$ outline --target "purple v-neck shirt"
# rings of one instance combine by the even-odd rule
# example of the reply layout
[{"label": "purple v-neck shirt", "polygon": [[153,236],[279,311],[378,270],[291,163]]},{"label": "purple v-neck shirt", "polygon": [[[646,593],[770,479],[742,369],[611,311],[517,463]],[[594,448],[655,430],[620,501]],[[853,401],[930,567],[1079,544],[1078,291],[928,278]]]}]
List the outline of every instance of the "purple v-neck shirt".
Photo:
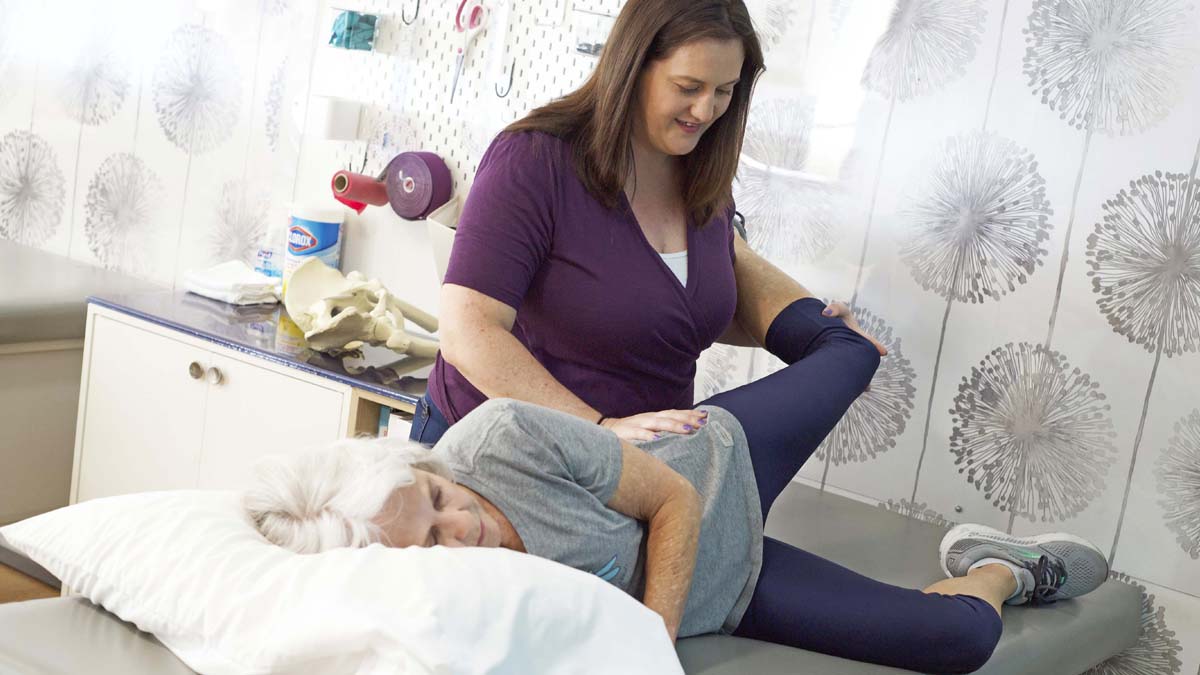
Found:
[{"label": "purple v-neck shirt", "polygon": [[[513,334],[561,384],[606,416],[621,417],[649,411],[692,408],[697,359],[730,325],[736,306],[732,217],[732,206],[705,226],[688,228],[687,287],[683,285],[646,239],[625,197],[617,209],[607,209],[588,193],[574,170],[568,143],[537,131],[499,135],[483,157],[460,219],[444,282],[471,288],[517,309]],[[439,354],[428,386],[433,401],[452,425],[487,399]]]}]

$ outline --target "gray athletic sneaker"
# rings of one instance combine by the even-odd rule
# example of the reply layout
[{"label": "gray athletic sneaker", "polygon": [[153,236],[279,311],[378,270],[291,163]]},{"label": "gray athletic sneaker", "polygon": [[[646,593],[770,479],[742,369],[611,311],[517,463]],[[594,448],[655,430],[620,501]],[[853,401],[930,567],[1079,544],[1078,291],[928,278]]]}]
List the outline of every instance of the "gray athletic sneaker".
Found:
[{"label": "gray athletic sneaker", "polygon": [[950,577],[965,576],[972,564],[986,558],[995,558],[1009,562],[1029,574],[1022,574],[1023,594],[1009,600],[1007,604],[1042,604],[1075,597],[1091,592],[1107,579],[1109,570],[1105,557],[1094,545],[1081,538],[1062,533],[1054,533],[1028,537],[1016,537],[986,526],[977,524],[963,524],[951,529],[943,538],[940,548],[940,557],[943,571]]}]

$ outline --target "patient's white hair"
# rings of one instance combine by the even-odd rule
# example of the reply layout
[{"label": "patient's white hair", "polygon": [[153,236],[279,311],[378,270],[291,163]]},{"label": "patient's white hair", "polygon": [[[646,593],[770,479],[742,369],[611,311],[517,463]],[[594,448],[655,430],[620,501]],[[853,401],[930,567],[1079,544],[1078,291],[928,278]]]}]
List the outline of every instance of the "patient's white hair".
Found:
[{"label": "patient's white hair", "polygon": [[429,449],[417,443],[398,439],[347,439],[322,450],[266,457],[255,467],[258,484],[244,494],[243,504],[254,525],[269,541],[298,553],[315,553],[339,547],[362,547],[380,540],[381,530],[372,520],[380,511],[394,489],[412,484],[415,479],[412,469],[420,469],[453,480],[450,468]]}]

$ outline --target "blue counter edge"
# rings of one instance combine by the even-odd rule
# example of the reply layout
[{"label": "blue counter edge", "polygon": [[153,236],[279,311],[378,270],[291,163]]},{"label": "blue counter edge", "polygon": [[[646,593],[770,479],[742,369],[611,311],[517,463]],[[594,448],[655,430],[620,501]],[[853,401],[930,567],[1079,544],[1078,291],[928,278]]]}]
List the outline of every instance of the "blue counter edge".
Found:
[{"label": "blue counter edge", "polygon": [[88,296],[87,304],[93,304],[144,320],[148,322],[228,348],[238,352],[254,356],[276,364],[299,370],[326,379],[331,380],[390,399],[410,404],[415,407],[421,397],[388,389],[370,383],[366,383],[344,375],[303,363],[281,357],[274,353],[229,341],[218,336],[116,303],[97,296]]}]

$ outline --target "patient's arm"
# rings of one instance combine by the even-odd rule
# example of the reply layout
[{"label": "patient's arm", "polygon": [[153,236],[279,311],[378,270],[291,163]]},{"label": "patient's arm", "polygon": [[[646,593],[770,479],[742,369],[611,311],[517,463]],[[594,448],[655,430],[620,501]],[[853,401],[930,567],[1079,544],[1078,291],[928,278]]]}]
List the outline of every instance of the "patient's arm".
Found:
[{"label": "patient's arm", "polygon": [[622,441],[623,461],[618,487],[607,506],[626,515],[648,523],[647,564],[644,604],[662,616],[672,640],[676,638],[683,615],[695,565],[701,517],[701,507],[699,495],[689,481],[661,461],[630,444]]}]

